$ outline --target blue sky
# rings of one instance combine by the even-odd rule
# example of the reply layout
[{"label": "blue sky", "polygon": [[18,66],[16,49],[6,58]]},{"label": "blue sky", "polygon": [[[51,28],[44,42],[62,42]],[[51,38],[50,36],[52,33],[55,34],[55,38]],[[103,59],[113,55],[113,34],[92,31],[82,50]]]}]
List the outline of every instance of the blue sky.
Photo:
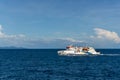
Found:
[{"label": "blue sky", "polygon": [[76,45],[83,46],[87,45],[88,46],[92,46],[96,48],[120,48],[120,19],[120,1],[118,0],[0,0],[0,45],[1,47],[6,46],[15,46],[19,47],[36,48],[63,48],[67,45],[71,44]]}]

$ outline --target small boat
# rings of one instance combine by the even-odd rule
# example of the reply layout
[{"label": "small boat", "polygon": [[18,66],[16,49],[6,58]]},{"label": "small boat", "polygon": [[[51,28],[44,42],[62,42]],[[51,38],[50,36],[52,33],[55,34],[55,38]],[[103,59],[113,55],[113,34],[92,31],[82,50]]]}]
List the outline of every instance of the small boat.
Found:
[{"label": "small boat", "polygon": [[101,52],[97,52],[93,47],[76,47],[69,45],[71,46],[67,46],[66,49],[67,50],[62,50],[58,51],[58,54],[61,55],[99,55],[100,53]]}]

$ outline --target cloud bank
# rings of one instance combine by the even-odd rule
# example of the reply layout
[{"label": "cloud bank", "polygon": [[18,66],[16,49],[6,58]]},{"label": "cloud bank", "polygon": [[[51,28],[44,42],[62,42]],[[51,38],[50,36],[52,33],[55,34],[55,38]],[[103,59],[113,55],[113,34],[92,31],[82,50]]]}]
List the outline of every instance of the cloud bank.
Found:
[{"label": "cloud bank", "polygon": [[52,39],[45,38],[45,39],[38,37],[40,38],[30,37],[29,37],[23,34],[16,34],[18,35],[11,34],[13,35],[4,33],[3,28],[0,24],[0,47],[3,46],[3,47],[6,46],[15,46],[19,47],[32,48],[64,48],[66,46],[71,44],[79,46],[85,46],[87,43],[87,47],[88,45],[92,45],[94,47],[109,47],[118,45],[120,44],[114,44],[116,43],[120,43],[120,39],[119,35],[115,32],[99,28],[95,28],[94,31],[95,32],[94,36],[91,36],[91,38],[86,36],[87,38],[85,40],[81,40],[69,37]]},{"label": "cloud bank", "polygon": [[101,40],[107,40],[112,41],[116,43],[120,43],[120,39],[119,35],[115,32],[103,29],[99,28],[95,28],[94,30],[96,34],[96,36],[91,36],[94,38]]},{"label": "cloud bank", "polygon": [[34,48],[60,48],[58,47],[62,48],[66,46],[66,45],[75,44],[79,43],[80,44],[84,43],[84,41],[78,40],[71,38],[62,38],[50,39],[46,39],[48,38],[44,39],[39,37],[40,38],[30,37],[29,37],[23,34],[19,34],[15,35],[11,34],[13,35],[7,34],[3,31],[3,28],[0,24],[0,46],[15,46],[19,47]]}]

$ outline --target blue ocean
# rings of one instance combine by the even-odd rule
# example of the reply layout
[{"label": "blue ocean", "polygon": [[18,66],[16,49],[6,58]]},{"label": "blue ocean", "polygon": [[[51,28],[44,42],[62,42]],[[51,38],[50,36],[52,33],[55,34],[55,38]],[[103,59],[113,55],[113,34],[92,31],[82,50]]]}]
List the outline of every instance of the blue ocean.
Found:
[{"label": "blue ocean", "polygon": [[0,51],[0,80],[120,80],[120,49],[97,49],[98,52],[99,50],[102,54],[103,55],[95,56],[59,56],[57,53],[57,51],[61,49],[2,49]]}]

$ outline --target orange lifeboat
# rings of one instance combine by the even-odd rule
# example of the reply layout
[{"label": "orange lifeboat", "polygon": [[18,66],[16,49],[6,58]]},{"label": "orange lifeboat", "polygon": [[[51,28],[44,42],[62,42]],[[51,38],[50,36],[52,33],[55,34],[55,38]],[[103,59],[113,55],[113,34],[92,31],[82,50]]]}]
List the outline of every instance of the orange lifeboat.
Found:
[{"label": "orange lifeboat", "polygon": [[86,52],[90,49],[88,47],[84,47],[82,50]]}]

